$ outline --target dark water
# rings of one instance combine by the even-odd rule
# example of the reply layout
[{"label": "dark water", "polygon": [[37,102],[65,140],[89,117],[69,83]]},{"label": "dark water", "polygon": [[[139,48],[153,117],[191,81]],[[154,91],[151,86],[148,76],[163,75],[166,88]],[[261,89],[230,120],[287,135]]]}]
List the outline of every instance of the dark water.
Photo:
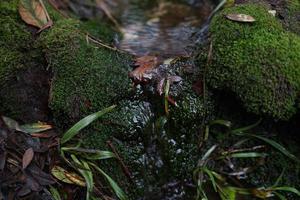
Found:
[{"label": "dark water", "polygon": [[150,55],[158,55],[167,58],[179,56],[188,56],[191,52],[191,47],[195,41],[191,39],[194,34],[199,31],[207,19],[214,7],[212,1],[206,0],[179,2],[162,0],[150,1],[129,0],[123,7],[123,10],[119,17],[121,22],[123,37],[119,45],[120,48],[137,56]]}]

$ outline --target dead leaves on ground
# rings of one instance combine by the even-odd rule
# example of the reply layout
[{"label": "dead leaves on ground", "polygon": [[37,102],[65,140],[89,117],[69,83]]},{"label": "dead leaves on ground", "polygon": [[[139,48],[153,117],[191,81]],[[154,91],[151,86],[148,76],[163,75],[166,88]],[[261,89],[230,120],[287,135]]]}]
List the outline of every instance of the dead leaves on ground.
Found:
[{"label": "dead leaves on ground", "polygon": [[147,82],[149,78],[148,74],[156,67],[158,66],[159,62],[158,63],[158,58],[155,56],[143,56],[135,59],[134,65],[136,68],[132,71],[129,73],[129,77],[132,79],[134,83],[138,83]]},{"label": "dead leaves on ground", "polygon": [[31,162],[34,156],[34,152],[32,148],[30,148],[32,147],[28,148],[25,152],[23,156],[22,163],[22,165],[23,169],[27,168],[27,167]]},{"label": "dead leaves on ground", "polygon": [[19,7],[19,13],[23,21],[24,21],[28,24],[33,26],[39,28],[38,33],[52,26],[54,24],[53,23],[49,16],[44,4],[42,0],[20,0]]},{"label": "dead leaves on ground", "polygon": [[70,172],[65,169],[61,167],[56,165],[51,170],[51,174],[56,178],[61,181],[65,183],[78,185],[79,186],[85,187],[86,185],[84,178],[83,178],[77,174],[73,172]]},{"label": "dead leaves on ground", "polygon": [[227,19],[231,20],[232,21],[239,22],[248,23],[252,23],[256,21],[252,16],[244,14],[228,14],[226,15],[225,15]]},{"label": "dead leaves on ground", "polygon": [[[17,199],[40,192],[48,186],[56,183],[55,179],[47,172],[51,164],[54,160],[49,155],[53,144],[57,143],[56,138],[58,134],[53,134],[50,125],[43,123],[34,124],[34,126],[26,125],[27,129],[25,130],[23,125],[19,125],[16,121],[6,117],[0,117],[0,171],[1,189],[5,189],[6,193]],[[53,136],[46,140],[42,140],[31,136],[30,131],[36,134],[44,130],[43,134],[48,134]],[[3,195],[0,190],[0,196]]]}]

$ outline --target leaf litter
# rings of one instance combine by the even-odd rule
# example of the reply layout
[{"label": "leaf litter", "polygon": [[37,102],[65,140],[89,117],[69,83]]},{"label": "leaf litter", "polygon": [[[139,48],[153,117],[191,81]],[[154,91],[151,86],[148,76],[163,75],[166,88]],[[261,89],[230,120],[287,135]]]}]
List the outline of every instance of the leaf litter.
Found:
[{"label": "leaf litter", "polygon": [[24,21],[28,24],[38,28],[40,29],[36,32],[38,33],[52,26],[53,25],[53,21],[51,20],[49,15],[42,0],[20,0],[19,7],[19,13],[23,21]]}]

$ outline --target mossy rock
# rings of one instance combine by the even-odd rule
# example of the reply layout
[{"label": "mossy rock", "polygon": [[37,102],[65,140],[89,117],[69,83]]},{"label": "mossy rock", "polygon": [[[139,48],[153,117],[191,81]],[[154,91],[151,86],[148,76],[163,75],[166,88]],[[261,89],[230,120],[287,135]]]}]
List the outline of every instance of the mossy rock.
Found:
[{"label": "mossy rock", "polygon": [[[53,72],[53,79],[51,87],[50,101],[49,104],[54,114],[54,117],[59,124],[63,125],[62,123],[74,122],[85,115],[102,109],[116,103],[121,99],[126,96],[130,88],[130,83],[127,76],[129,56],[98,46],[92,43],[87,43],[86,38],[82,30],[83,25],[78,21],[70,19],[63,19],[55,22],[55,25],[49,30],[42,33],[37,43],[39,48],[43,50],[49,62],[49,66]],[[104,37],[107,37],[108,31],[103,28]]]},{"label": "mossy rock", "polygon": [[[212,36],[212,52],[211,63],[208,68],[207,79],[209,86],[213,88],[233,92],[241,101],[246,109],[251,112],[276,119],[287,120],[296,112],[296,99],[300,88],[300,38],[293,34],[284,30],[281,25],[273,16],[269,14],[266,8],[260,5],[250,4],[246,4],[230,8],[225,9],[213,18],[210,29]],[[223,16],[230,13],[241,13],[251,15],[257,20],[252,23],[243,23],[235,22],[227,19]],[[199,60],[205,61],[201,55]]]},{"label": "mossy rock", "polygon": [[20,120],[28,122],[30,121],[47,120],[44,111],[47,110],[47,99],[48,91],[47,86],[48,82],[47,77],[47,72],[44,67],[44,60],[40,51],[31,47],[34,42],[34,38],[30,30],[22,20],[19,15],[17,7],[19,1],[14,0],[12,1],[0,1],[0,24],[1,28],[0,33],[0,82],[1,86],[0,91],[0,112],[7,116]]}]

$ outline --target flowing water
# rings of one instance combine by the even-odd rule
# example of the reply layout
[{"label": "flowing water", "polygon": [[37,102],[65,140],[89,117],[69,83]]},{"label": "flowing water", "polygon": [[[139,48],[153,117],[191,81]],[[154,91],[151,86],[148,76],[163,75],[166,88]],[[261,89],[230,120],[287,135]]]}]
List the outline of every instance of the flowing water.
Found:
[{"label": "flowing water", "polygon": [[199,32],[214,8],[213,2],[208,0],[188,0],[177,2],[179,1],[161,0],[144,1],[138,0],[130,0],[124,5],[124,9],[120,15],[123,37],[119,45],[120,48],[137,56],[150,55],[159,55],[160,57],[167,58],[179,56],[186,56],[190,55],[195,40],[192,36]]}]

